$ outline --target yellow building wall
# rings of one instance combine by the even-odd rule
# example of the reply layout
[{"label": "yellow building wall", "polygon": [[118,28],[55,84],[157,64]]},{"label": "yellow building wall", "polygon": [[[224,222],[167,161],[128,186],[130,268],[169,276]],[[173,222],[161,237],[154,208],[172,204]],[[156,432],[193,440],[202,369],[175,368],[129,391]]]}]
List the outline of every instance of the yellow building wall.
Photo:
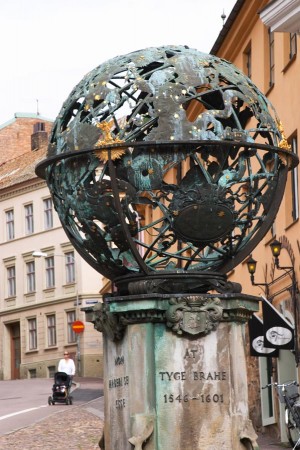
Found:
[{"label": "yellow building wall", "polygon": [[[252,1],[245,2],[232,26],[225,37],[216,55],[232,62],[246,73],[245,58],[245,51],[251,46],[252,71],[251,79],[267,97],[273,105],[284,127],[285,134],[288,139],[292,136],[297,134],[300,124],[299,94],[300,76],[300,58],[298,54],[294,60],[288,63],[288,33],[274,32],[274,41],[275,81],[273,86],[269,87],[269,60],[268,29],[259,18],[259,12],[269,1]],[[253,252],[253,258],[258,261],[255,279],[262,282],[271,281],[272,276],[276,278],[279,274],[272,266],[272,257],[269,243],[275,238],[283,241],[283,248],[280,260],[281,265],[291,265],[290,255],[295,255],[295,266],[298,276],[299,268],[299,220],[293,222],[291,215],[291,202],[290,175],[289,177],[284,197],[274,224],[275,233],[269,232]],[[251,285],[245,262],[231,273],[231,279],[237,281],[242,280],[243,292],[259,296],[263,289]],[[299,54],[300,43],[299,36],[297,36],[298,52]],[[274,286],[274,290],[278,287]]]}]

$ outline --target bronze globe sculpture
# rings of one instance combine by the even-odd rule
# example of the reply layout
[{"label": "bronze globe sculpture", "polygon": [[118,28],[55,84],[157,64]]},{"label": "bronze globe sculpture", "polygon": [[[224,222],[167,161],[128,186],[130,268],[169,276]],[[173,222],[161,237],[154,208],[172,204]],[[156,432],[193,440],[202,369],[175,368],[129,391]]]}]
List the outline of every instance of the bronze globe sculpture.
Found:
[{"label": "bronze globe sculpture", "polygon": [[111,59],[89,72],[74,89],[65,102],[54,124],[47,157],[37,168],[37,174],[45,178],[53,197],[54,204],[66,233],[73,245],[85,260],[99,272],[114,281],[121,293],[189,291],[206,292],[213,288],[222,293],[227,290],[226,273],[231,270],[249,254],[270,228],[281,202],[288,170],[297,165],[297,159],[290,151],[280,122],[268,100],[248,78],[229,62],[184,46],[166,46],[145,49]]}]

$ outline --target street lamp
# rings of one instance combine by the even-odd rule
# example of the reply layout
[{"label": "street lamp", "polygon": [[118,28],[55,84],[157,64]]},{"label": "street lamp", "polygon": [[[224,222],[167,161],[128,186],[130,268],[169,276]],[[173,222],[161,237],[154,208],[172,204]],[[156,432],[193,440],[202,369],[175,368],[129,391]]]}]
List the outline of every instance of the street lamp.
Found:
[{"label": "street lamp", "polygon": [[272,253],[275,259],[275,264],[278,269],[279,267],[279,257],[281,252],[282,244],[278,240],[274,240],[270,245]]},{"label": "street lamp", "polygon": [[[73,255],[68,255],[68,256],[74,263],[75,270],[76,294],[76,318],[78,318],[79,314],[79,303],[78,286],[77,269],[75,257],[71,256]],[[80,337],[80,333],[76,333],[77,354],[77,368],[78,376],[81,376],[81,354]],[[32,256],[36,258],[41,258],[41,257],[45,258],[49,256],[48,253],[40,251],[33,251]],[[54,256],[65,257],[65,255],[56,254],[50,256]]]},{"label": "street lamp", "polygon": [[43,257],[47,257],[48,255],[47,253],[39,251],[34,251],[32,254],[33,257],[38,257],[36,258]]},{"label": "street lamp", "polygon": [[270,245],[276,268],[285,272],[284,274],[274,279],[269,283],[256,283],[254,280],[254,276],[256,269],[257,262],[252,257],[248,259],[247,264],[248,271],[250,275],[251,284],[255,286],[265,286],[265,291],[267,298],[269,297],[270,287],[278,281],[287,275],[289,275],[291,282],[291,286],[286,287],[280,290],[272,295],[271,303],[275,296],[285,291],[290,289],[293,308],[294,318],[295,344],[295,355],[296,365],[298,366],[299,362],[298,347],[298,313],[297,300],[296,296],[298,292],[298,288],[294,266],[280,266],[279,258],[281,251],[282,247],[282,243],[275,239]]},{"label": "street lamp", "polygon": [[264,286],[265,288],[265,293],[268,298],[269,296],[269,283],[256,283],[254,280],[254,275],[256,271],[256,269],[257,261],[252,258],[252,255],[247,261],[247,266],[249,274],[250,274],[251,284],[255,286]]}]

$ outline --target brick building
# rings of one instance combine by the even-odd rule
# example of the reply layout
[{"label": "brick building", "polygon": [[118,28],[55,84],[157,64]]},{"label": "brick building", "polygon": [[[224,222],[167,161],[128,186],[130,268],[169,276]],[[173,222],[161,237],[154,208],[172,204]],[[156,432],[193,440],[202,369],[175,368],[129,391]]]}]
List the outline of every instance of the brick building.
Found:
[{"label": "brick building", "polygon": [[0,126],[0,164],[30,151],[35,150],[43,146],[46,146],[49,133],[52,127],[52,121],[38,115],[34,114],[15,113],[14,118],[1,125]]}]

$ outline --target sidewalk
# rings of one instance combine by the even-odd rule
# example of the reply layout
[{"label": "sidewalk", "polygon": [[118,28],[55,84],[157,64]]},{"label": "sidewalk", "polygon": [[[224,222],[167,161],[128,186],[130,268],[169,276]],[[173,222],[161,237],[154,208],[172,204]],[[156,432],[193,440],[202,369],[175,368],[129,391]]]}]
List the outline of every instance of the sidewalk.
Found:
[{"label": "sidewalk", "polygon": [[275,437],[273,438],[268,435],[264,434],[258,434],[258,439],[257,441],[259,445],[259,450],[281,450],[290,448],[291,450],[291,446],[288,444],[284,444],[279,442]]}]

